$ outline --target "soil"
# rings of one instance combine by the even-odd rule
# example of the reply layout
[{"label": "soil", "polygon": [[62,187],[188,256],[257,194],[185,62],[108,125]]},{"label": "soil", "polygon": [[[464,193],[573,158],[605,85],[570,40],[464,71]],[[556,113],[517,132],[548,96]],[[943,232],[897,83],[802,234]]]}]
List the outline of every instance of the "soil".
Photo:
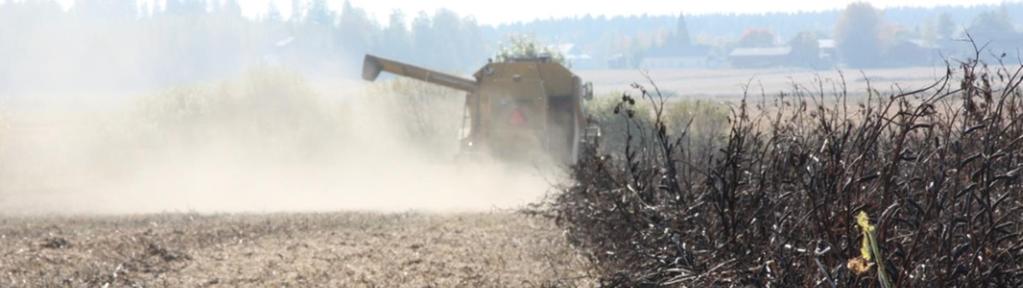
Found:
[{"label": "soil", "polygon": [[228,214],[222,215],[166,214],[122,216],[0,216],[0,287],[396,287],[515,287],[594,286],[587,274],[589,263],[566,243],[561,233],[548,219],[509,212],[441,214],[419,213],[371,213],[345,212],[310,214]]}]

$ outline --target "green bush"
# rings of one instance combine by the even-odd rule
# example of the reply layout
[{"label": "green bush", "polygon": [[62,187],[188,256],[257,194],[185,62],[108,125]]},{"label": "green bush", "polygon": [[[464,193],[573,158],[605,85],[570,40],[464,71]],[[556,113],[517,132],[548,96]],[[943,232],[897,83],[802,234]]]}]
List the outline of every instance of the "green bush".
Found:
[{"label": "green bush", "polygon": [[543,56],[550,57],[552,61],[563,65],[570,66],[562,53],[554,47],[541,43],[531,36],[519,35],[511,35],[505,43],[501,43],[499,50],[494,60],[498,62],[505,62],[514,59],[523,58],[528,59],[537,58]]}]

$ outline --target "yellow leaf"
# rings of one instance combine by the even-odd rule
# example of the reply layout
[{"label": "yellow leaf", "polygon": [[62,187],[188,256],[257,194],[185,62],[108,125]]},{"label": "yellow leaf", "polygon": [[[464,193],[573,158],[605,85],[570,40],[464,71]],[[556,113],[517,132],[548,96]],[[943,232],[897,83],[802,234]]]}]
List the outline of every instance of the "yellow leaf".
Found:
[{"label": "yellow leaf", "polygon": [[860,211],[858,215],[856,217],[857,224],[860,226],[861,230],[865,233],[873,232],[875,228],[874,226],[870,224],[869,217],[865,211]]},{"label": "yellow leaf", "polygon": [[860,211],[856,217],[856,221],[861,230],[862,234],[861,249],[860,248],[861,256],[864,260],[869,261],[872,259],[870,242],[870,235],[874,230],[874,226],[870,224],[869,217],[866,212]]}]

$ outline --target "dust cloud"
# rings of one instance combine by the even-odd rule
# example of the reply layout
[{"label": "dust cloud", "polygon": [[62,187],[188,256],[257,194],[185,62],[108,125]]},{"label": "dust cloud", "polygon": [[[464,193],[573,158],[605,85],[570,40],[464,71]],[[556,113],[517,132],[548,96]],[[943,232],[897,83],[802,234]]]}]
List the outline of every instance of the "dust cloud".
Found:
[{"label": "dust cloud", "polygon": [[[380,85],[351,80],[328,83],[309,83],[301,76],[274,68],[259,68],[234,79],[144,93],[110,96],[71,95],[46,97],[50,100],[26,105],[0,105],[0,214],[111,214],[171,212],[276,212],[358,210],[381,211],[468,211],[518,207],[541,198],[555,180],[548,169],[532,165],[508,165],[485,159],[456,160],[463,97],[456,93],[407,81],[386,81]],[[83,105],[70,99],[90,99],[108,99],[103,105]]]}]

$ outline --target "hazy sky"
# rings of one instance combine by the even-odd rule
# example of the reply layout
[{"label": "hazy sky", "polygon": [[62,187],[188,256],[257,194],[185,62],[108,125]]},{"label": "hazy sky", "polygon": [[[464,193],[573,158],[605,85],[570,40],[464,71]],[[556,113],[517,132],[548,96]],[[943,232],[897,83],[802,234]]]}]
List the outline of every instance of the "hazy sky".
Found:
[{"label": "hazy sky", "polygon": [[[441,8],[450,9],[463,16],[471,15],[484,24],[494,24],[532,20],[540,18],[565,17],[588,14],[595,15],[629,15],[648,14],[659,15],[684,13],[689,14],[699,14],[719,12],[749,13],[781,11],[819,10],[840,8],[857,0],[675,0],[640,0],[618,1],[595,0],[583,1],[529,0],[350,0],[354,6],[363,8],[380,22],[385,23],[393,10],[400,9],[410,18],[415,16],[420,11],[431,13]],[[867,0],[878,7],[906,6],[928,6],[954,4],[966,5],[993,4],[1006,2],[1002,0]],[[290,14],[292,0],[237,0],[242,4],[245,13],[250,16],[262,14],[271,1],[275,3],[285,16]],[[344,0],[327,0],[333,8],[338,9],[343,5]],[[75,0],[58,0],[67,6]],[[150,2],[163,0],[140,0]]]},{"label": "hazy sky", "polygon": [[[716,12],[736,12],[740,13],[778,11],[818,10],[840,8],[854,1],[846,0],[719,0],[715,1],[699,0],[647,0],[613,1],[598,0],[594,1],[525,0],[503,1],[471,0],[350,0],[354,6],[366,9],[369,13],[385,22],[386,17],[395,9],[402,9],[406,15],[414,15],[420,11],[432,12],[440,8],[446,8],[463,15],[473,15],[480,23],[491,24],[530,20],[539,18],[564,17],[589,14],[598,15],[664,14],[677,14],[683,12],[687,14],[698,14]],[[999,3],[1003,0],[870,0],[869,2],[880,7],[903,6],[930,6],[944,4],[978,4]],[[342,5],[343,0],[327,0],[338,6]]]},{"label": "hazy sky", "polygon": [[[715,1],[699,0],[678,0],[582,1],[532,0],[498,1],[472,0],[351,0],[353,5],[364,8],[371,14],[385,23],[388,15],[395,9],[401,9],[408,15],[414,16],[419,11],[431,12],[444,7],[463,15],[473,15],[480,23],[492,24],[531,20],[539,18],[564,17],[589,14],[598,15],[676,14],[683,12],[687,14],[699,14],[717,12],[731,12],[742,13],[780,11],[818,10],[842,8],[853,0],[719,0]],[[870,0],[869,2],[879,7],[906,6],[930,6],[946,4],[963,4],[967,5],[1001,3],[1003,0]],[[328,0],[334,5],[341,6],[344,0]],[[278,3],[291,3],[286,0]]]}]

